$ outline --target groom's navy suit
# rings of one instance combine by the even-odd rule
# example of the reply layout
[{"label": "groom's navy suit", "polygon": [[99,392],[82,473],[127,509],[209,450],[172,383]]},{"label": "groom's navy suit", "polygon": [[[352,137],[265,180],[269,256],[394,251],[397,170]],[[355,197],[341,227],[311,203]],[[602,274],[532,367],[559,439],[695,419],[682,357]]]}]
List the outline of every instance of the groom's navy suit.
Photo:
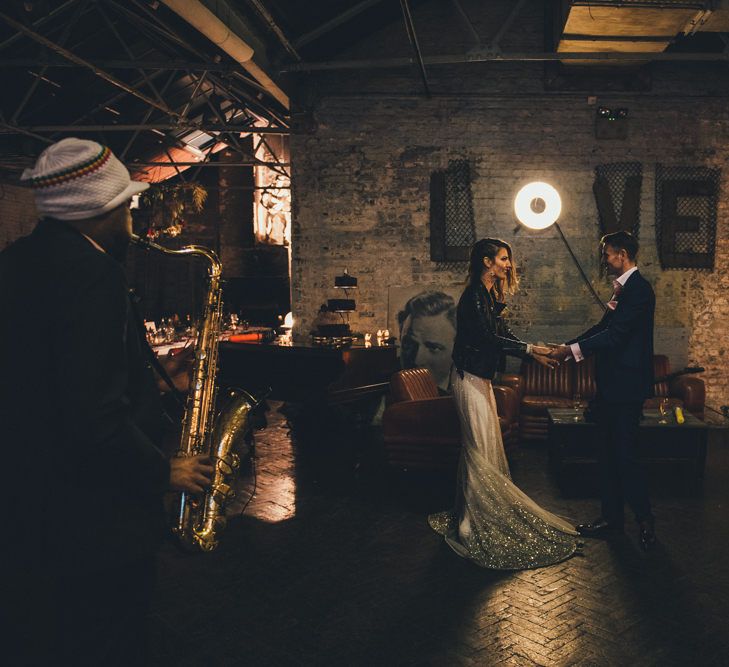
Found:
[{"label": "groom's navy suit", "polygon": [[648,521],[652,518],[649,500],[637,454],[637,437],[643,402],[654,393],[653,339],[655,296],[650,283],[636,270],[627,279],[619,295],[615,309],[607,311],[599,323],[570,342],[578,344],[583,356],[595,355],[597,391],[596,416],[604,436],[600,451],[602,515],[609,523],[619,525],[623,524],[623,499],[627,500],[638,521]]}]

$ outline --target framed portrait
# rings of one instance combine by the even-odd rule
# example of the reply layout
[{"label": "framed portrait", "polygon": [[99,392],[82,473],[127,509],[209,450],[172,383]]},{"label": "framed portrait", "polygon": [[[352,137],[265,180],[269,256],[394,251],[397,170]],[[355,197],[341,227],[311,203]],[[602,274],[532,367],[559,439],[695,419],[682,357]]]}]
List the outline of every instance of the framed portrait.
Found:
[{"label": "framed portrait", "polygon": [[388,294],[388,328],[391,334],[396,337],[400,360],[402,368],[425,367],[431,371],[440,391],[444,392],[448,391],[452,352],[456,328],[456,307],[464,286],[458,284],[452,285],[424,285],[401,287],[390,287]]}]

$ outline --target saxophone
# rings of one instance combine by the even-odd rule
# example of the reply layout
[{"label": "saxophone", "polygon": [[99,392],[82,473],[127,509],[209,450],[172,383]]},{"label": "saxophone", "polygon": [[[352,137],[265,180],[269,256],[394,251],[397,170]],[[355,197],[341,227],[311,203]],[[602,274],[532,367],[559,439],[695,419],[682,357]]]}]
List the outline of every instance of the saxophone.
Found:
[{"label": "saxophone", "polygon": [[230,390],[222,408],[216,415],[218,346],[222,315],[221,263],[215,252],[203,246],[192,245],[173,250],[132,235],[132,242],[143,249],[173,256],[199,256],[208,262],[208,286],[202,323],[196,340],[192,380],[185,406],[181,438],[177,456],[209,455],[215,468],[210,489],[203,496],[182,492],[180,496],[173,531],[184,546],[192,550],[211,551],[218,546],[220,534],[226,526],[225,507],[235,494],[233,489],[240,465],[239,452],[247,450],[251,435],[250,413],[259,402],[248,393],[239,389]]}]

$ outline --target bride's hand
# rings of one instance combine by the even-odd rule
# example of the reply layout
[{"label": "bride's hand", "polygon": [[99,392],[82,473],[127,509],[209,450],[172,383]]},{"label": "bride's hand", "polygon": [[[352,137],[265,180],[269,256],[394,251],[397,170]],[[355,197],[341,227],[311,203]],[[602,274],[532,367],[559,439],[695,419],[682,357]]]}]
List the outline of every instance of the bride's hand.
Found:
[{"label": "bride's hand", "polygon": [[542,353],[535,352],[534,348],[532,348],[532,357],[534,361],[545,367],[553,369],[559,366],[559,362],[556,360],[546,356]]}]

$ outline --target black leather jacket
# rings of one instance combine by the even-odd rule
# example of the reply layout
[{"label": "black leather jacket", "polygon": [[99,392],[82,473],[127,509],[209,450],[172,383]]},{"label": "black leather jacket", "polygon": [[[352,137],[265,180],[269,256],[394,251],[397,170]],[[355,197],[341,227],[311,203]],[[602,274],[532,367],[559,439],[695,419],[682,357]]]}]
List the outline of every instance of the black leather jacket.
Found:
[{"label": "black leather jacket", "polygon": [[501,317],[505,304],[497,301],[493,292],[488,292],[481,282],[467,286],[459,301],[457,311],[457,330],[453,353],[454,366],[461,375],[464,371],[486,379],[492,379],[497,371],[504,370],[504,354],[522,357],[526,355],[527,345],[513,334]]}]

